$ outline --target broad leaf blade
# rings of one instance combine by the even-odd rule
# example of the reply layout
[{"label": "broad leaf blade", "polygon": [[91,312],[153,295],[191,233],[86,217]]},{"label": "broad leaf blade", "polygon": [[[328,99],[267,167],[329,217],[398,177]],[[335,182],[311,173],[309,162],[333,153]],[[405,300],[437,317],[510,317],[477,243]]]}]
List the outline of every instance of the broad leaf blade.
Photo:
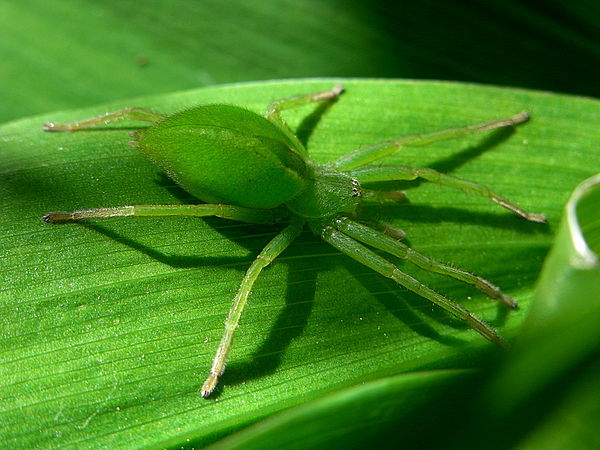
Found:
[{"label": "broad leaf blade", "polygon": [[[194,201],[127,145],[128,125],[71,134],[44,134],[39,128],[43,122],[72,120],[125,106],[141,106],[171,112],[199,103],[223,102],[242,105],[259,112],[273,99],[329,87],[332,80],[302,80],[293,82],[249,84],[197,90],[48,115],[7,124],[0,129],[3,204],[2,229],[2,317],[0,374],[2,378],[1,429],[3,441],[25,445],[150,445],[184,436],[204,444],[269,414],[358,382],[426,366],[453,368],[479,365],[478,356],[488,343],[417,296],[408,293],[339,254],[307,232],[259,279],[238,333],[223,387],[215,401],[203,401],[197,392],[220,337],[223,319],[245,268],[276,230],[231,222],[193,219],[120,220],[58,226],[41,223],[40,218],[47,211],[142,203],[177,203]],[[403,263],[399,266],[497,325],[507,337],[516,333],[526,313],[533,286],[563,205],[574,185],[596,171],[599,126],[598,103],[593,100],[524,91],[457,84],[396,81],[346,81],[346,94],[319,116],[311,106],[286,115],[317,161],[324,162],[358,147],[401,135],[500,118],[528,108],[533,121],[514,130],[399,152],[388,162],[435,168],[488,185],[527,208],[547,213],[551,228],[525,222],[481,199],[425,183],[408,189],[410,203],[371,209],[370,215],[406,229],[411,245],[424,253],[489,278],[521,301],[521,310],[506,316],[506,312],[465,285],[416,270]]]}]

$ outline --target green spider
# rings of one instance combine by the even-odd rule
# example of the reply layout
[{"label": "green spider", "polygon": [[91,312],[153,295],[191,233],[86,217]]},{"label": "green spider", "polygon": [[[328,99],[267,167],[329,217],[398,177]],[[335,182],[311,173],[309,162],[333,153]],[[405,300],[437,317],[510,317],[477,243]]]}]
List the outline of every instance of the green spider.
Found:
[{"label": "green spider", "polygon": [[287,223],[286,227],[275,236],[258,255],[245,274],[225,322],[225,330],[208,376],[201,389],[201,395],[206,398],[213,392],[224,370],[234,335],[253,285],[262,270],[287,248],[307,225],[312,232],[343,253],[436,304],[467,324],[487,339],[501,346],[506,346],[504,339],[489,325],[464,308],[399,270],[397,266],[369,248],[373,248],[407,260],[426,270],[446,275],[472,285],[487,295],[513,308],[517,303],[489,281],[465,271],[435,261],[415,251],[399,241],[402,231],[379,226],[373,227],[360,223],[359,210],[361,203],[375,199],[396,199],[399,193],[364,189],[361,184],[373,182],[422,179],[483,196],[532,222],[545,222],[544,215],[527,212],[483,185],[442,174],[432,169],[400,166],[367,166],[372,162],[391,155],[404,146],[421,146],[434,142],[519,124],[529,119],[525,111],[508,118],[430,133],[409,135],[355,150],[328,164],[316,164],[309,159],[308,151],[281,117],[282,111],[310,103],[335,100],[345,90],[340,84],[330,90],[287,98],[270,103],[264,117],[240,107],[219,104],[198,106],[170,115],[139,108],[128,108],[68,124],[47,123],[43,129],[49,131],[73,131],[126,119],[148,121],[152,126],[134,132],[131,144],[158,166],[185,190],[207,204],[187,205],[141,205],[81,210],[72,212],[51,212],[44,216],[46,222],[62,222],[126,216],[213,216],[255,224]]}]

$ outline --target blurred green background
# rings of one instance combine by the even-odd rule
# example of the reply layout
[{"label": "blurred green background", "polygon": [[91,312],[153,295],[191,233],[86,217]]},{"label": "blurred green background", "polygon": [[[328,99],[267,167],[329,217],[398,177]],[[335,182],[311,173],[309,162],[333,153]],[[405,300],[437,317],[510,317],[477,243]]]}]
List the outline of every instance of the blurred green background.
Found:
[{"label": "blurred green background", "polygon": [[530,88],[593,96],[599,96],[598,70],[600,63],[599,29],[600,3],[595,0],[499,1],[460,1],[274,0],[262,2],[203,0],[144,1],[40,0],[0,1],[0,122],[43,112],[107,102],[113,100],[223,83],[297,77],[377,77],[456,80]]},{"label": "blurred green background", "polygon": [[[0,123],[46,113],[178,91],[228,83],[310,77],[352,77],[455,80],[595,97],[600,95],[600,3],[596,0],[556,1],[368,1],[350,0],[192,1],[0,0]],[[299,448],[340,445],[345,447],[373,445],[442,448],[600,448],[591,424],[600,422],[598,348],[594,324],[599,316],[598,307],[590,303],[600,280],[594,271],[575,312],[552,329],[529,333],[533,338],[518,347],[517,357],[505,363],[478,347],[472,351],[475,371],[445,370],[383,378],[318,399],[290,394],[291,402],[278,404],[275,397],[263,408],[261,396],[250,397],[247,416],[213,404],[197,404],[183,383],[165,400],[157,390],[158,405],[175,405],[172,411],[151,410],[155,394],[150,377],[142,399],[149,399],[145,414],[157,417],[135,429],[137,409],[129,410],[130,423],[101,403],[82,405],[82,420],[67,423],[59,409],[52,418],[39,419],[17,408],[0,411],[0,437],[35,444],[35,432],[21,432],[15,422],[32,421],[22,430],[40,428],[40,446],[58,446],[74,438],[92,447],[98,436],[112,443],[110,434],[117,429],[128,439],[121,447],[182,447],[210,443],[232,433],[222,448],[263,448],[276,443],[294,448],[289,439],[304,429]],[[506,97],[528,99],[556,129],[548,144],[556,152],[548,156],[549,166],[564,169],[557,200],[537,195],[539,203],[547,200],[556,223],[567,191],[584,171],[598,171],[598,151],[586,153],[598,129],[576,129],[579,110],[586,114],[581,126],[600,125],[599,103],[580,99],[541,97],[528,93],[505,93]],[[109,147],[100,135],[75,136],[80,154],[63,156],[75,171],[96,169],[84,159],[88,137],[100,152]],[[27,139],[37,118],[18,129],[8,125],[0,135],[0,140],[18,156],[20,147],[9,138]],[[269,86],[229,92],[229,97],[257,108]],[[216,432],[188,422],[197,409],[206,408],[219,426]],[[552,357],[555,347],[541,346],[555,331],[569,356],[558,362]],[[566,128],[571,134],[569,152],[577,157],[573,167],[563,160],[559,138]],[[55,306],[41,302],[25,315],[35,335],[37,314],[50,314]],[[313,400],[303,408],[292,408],[238,434],[232,434],[259,419],[306,399]],[[102,190],[82,180],[82,189],[91,197],[109,192],[114,179],[100,179]],[[123,379],[106,394],[118,404],[131,393]],[[151,178],[154,169],[132,160],[137,179]],[[35,136],[29,142],[30,155],[49,142],[50,136]],[[531,136],[542,142],[546,124],[532,121]],[[16,155],[15,171],[3,176],[15,181],[27,168]],[[365,118],[366,129],[375,137],[388,130]],[[157,100],[170,107],[189,97],[184,93]],[[182,420],[181,428],[160,429],[160,419],[171,414],[170,424]],[[45,424],[51,420],[73,427],[71,436]],[[515,378],[523,379],[524,392],[506,394]],[[587,210],[592,235],[600,235],[592,207]],[[9,336],[11,313],[3,315],[3,338]],[[518,194],[521,179],[516,175],[505,183]],[[367,85],[356,84],[364,104],[369,104]],[[103,247],[108,237],[86,228],[92,237]],[[337,136],[326,128],[323,143],[337,144]],[[198,329],[173,331],[174,339],[198,333]],[[8,406],[16,393],[0,389],[1,398]],[[567,339],[583,318],[588,320],[575,339]],[[463,93],[472,89],[480,106],[486,97],[477,88],[466,87]],[[377,92],[401,92],[401,85],[376,88]],[[74,396],[64,401],[75,412],[80,397]],[[87,393],[88,386],[75,375],[74,386]],[[22,234],[26,247],[40,230]],[[8,262],[13,255],[9,244],[0,256]],[[519,261],[517,265],[538,268],[539,261]],[[47,398],[59,405],[63,398],[50,391]],[[545,157],[538,147],[532,154],[539,162]],[[225,95],[217,89],[206,93],[209,98]],[[515,233],[514,240],[523,239],[525,249],[527,233]],[[444,159],[444,153],[431,153],[432,161]],[[536,256],[548,250],[549,236],[542,246]],[[128,180],[126,161],[119,180]],[[168,375],[176,376],[168,364],[161,366]],[[7,181],[0,193],[13,194]],[[470,367],[465,356],[456,367]],[[587,342],[584,350],[574,346],[583,339]],[[455,88],[430,86],[432,92]],[[14,209],[14,204],[4,203],[5,212]],[[426,222],[424,234],[436,226]],[[155,435],[171,441],[153,442]],[[178,395],[188,396],[184,407]],[[31,157],[26,163],[47,160]],[[4,349],[13,350],[7,337]],[[375,112],[380,98],[370,104]],[[155,191],[165,191],[150,180]],[[112,195],[127,195],[116,188]],[[442,107],[448,116],[452,105]],[[273,88],[287,92],[284,84]],[[137,225],[127,229],[134,236]],[[187,360],[180,364],[190,370]]]}]

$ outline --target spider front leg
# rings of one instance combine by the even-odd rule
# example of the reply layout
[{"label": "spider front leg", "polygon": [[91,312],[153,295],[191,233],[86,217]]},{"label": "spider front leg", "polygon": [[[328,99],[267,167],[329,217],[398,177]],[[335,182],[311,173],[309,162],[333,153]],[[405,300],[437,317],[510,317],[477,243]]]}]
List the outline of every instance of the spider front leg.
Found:
[{"label": "spider front leg", "polygon": [[217,385],[219,378],[224,372],[227,358],[231,348],[234,332],[238,325],[253,285],[263,268],[268,265],[292,243],[301,232],[305,221],[298,219],[294,219],[294,221],[271,240],[256,258],[247,271],[241,283],[225,321],[225,330],[211,367],[210,374],[204,383],[201,389],[201,395],[205,398],[211,395]]},{"label": "spider front leg", "polygon": [[476,194],[485,197],[503,207],[528,220],[541,223],[546,222],[546,217],[542,214],[528,212],[514,203],[498,194],[486,186],[470,181],[450,176],[439,172],[433,169],[420,167],[392,166],[385,166],[383,167],[366,167],[350,170],[349,174],[363,183],[386,181],[410,181],[421,178],[434,183]]},{"label": "spider front leg", "polygon": [[522,112],[510,117],[462,127],[445,129],[428,133],[414,134],[404,136],[388,141],[382,142],[369,146],[358,149],[344,155],[332,163],[331,166],[339,170],[348,170],[363,166],[377,160],[393,154],[404,147],[424,146],[434,142],[452,139],[473,134],[481,133],[499,128],[518,125],[528,120],[529,116],[527,112]]},{"label": "spider front leg", "polygon": [[409,275],[399,270],[394,264],[383,258],[354,239],[330,225],[326,225],[320,231],[321,237],[335,248],[364,265],[389,278],[408,289],[436,304],[454,316],[460,319],[488,340],[502,347],[508,347],[508,343],[489,325],[458,304],[436,292]]},{"label": "spider front leg", "polygon": [[412,263],[425,270],[437,273],[451,277],[468,284],[472,285],[488,296],[499,301],[512,308],[516,308],[517,304],[514,299],[504,293],[496,286],[487,280],[463,270],[443,264],[424,255],[384,233],[373,229],[369,227],[351,220],[345,217],[340,217],[333,222],[335,228],[356,240],[370,246],[386,252],[399,258],[404,259]]}]

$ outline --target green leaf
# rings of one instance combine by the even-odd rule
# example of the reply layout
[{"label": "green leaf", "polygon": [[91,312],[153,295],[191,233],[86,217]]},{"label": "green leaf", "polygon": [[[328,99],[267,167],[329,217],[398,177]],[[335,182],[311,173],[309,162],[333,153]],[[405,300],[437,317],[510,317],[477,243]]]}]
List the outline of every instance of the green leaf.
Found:
[{"label": "green leaf", "polygon": [[[39,219],[47,211],[146,203],[164,204],[194,201],[127,145],[129,124],[75,133],[43,133],[43,122],[74,120],[125,106],[142,106],[170,113],[198,103],[222,102],[242,105],[259,112],[273,99],[330,87],[332,80],[300,80],[215,87],[127,101],[76,111],[58,112],[11,123],[0,127],[1,187],[3,201],[1,253],[0,404],[0,439],[10,445],[115,447],[212,442],[265,416],[366,381],[425,368],[459,369],[482,366],[493,350],[486,341],[427,302],[347,259],[307,232],[262,275],[252,293],[218,397],[205,402],[197,393],[221,334],[223,320],[243,272],[277,229],[223,221],[188,218],[126,219],[62,225],[45,224]],[[467,286],[399,263],[400,267],[499,327],[507,338],[516,335],[526,314],[541,264],[571,189],[598,170],[599,102],[588,99],[519,90],[438,82],[344,80],[348,91],[330,108],[305,107],[285,114],[317,162],[325,162],[360,146],[406,134],[468,124],[530,110],[533,119],[519,128],[401,151],[388,162],[431,167],[488,185],[528,209],[548,214],[550,226],[527,223],[481,198],[426,183],[404,184],[411,202],[372,208],[366,213],[407,230],[409,244],[426,254],[487,277],[519,300],[522,309],[509,313]]]}]

